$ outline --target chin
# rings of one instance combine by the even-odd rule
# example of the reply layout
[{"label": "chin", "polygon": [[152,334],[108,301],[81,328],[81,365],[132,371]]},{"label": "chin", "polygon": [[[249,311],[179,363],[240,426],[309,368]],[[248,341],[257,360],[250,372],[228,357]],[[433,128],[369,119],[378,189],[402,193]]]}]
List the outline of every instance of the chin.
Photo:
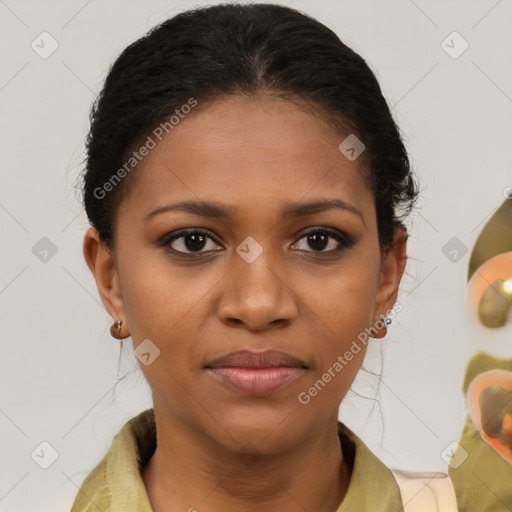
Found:
[{"label": "chin", "polygon": [[[251,453],[255,450],[260,453],[275,453],[295,444],[294,439],[295,428],[298,422],[290,413],[292,408],[283,408],[283,410],[264,410],[253,403],[250,407],[239,407],[235,413],[228,413],[222,416],[216,416],[220,425],[222,436],[234,451]],[[301,420],[301,424],[306,423]]]}]

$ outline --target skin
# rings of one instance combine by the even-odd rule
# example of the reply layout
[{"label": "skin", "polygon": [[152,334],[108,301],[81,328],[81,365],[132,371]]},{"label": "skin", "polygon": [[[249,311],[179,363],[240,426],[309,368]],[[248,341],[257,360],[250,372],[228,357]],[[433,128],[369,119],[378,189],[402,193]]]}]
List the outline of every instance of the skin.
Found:
[{"label": "skin", "polygon": [[[380,253],[373,196],[364,179],[362,157],[350,162],[337,148],[343,137],[305,105],[270,96],[250,98],[230,96],[199,107],[166,135],[133,172],[132,186],[117,211],[116,250],[113,254],[101,242],[94,227],[84,237],[84,256],[96,282],[103,303],[114,320],[122,319],[135,347],[148,338],[160,349],[160,356],[147,366],[139,365],[152,390],[157,427],[157,449],[142,475],[154,512],[195,509],[208,511],[311,510],[335,512],[347,491],[351,468],[344,458],[337,431],[338,408],[362,364],[365,346],[306,406],[298,402],[297,395],[311,387],[360,334],[394,306],[406,259],[406,231],[397,227],[393,248],[385,254]],[[304,360],[309,367],[299,378],[277,392],[251,397],[228,387],[210,375],[203,367],[215,358],[243,348],[258,350],[275,347]],[[197,259],[178,257],[156,243],[164,235],[183,228],[204,228],[218,240],[206,238]],[[233,219],[208,218],[181,211],[167,211],[144,221],[144,217],[158,206],[185,200],[215,201],[235,210]],[[337,207],[291,219],[283,218],[282,210],[287,204],[321,198],[340,199],[357,208],[361,215]],[[322,248],[308,243],[305,230],[325,227],[353,236],[355,245],[333,253],[340,244],[332,237]],[[235,249],[250,235],[264,251],[251,264],[241,258]],[[185,238],[174,240],[169,247],[191,254]]]}]

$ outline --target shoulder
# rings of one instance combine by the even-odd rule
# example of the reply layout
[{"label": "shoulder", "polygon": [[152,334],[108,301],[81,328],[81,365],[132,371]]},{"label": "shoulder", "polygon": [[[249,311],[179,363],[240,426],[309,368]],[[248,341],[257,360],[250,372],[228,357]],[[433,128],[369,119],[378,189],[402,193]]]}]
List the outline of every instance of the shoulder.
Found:
[{"label": "shoulder", "polygon": [[106,481],[107,454],[100,462],[86,477],[83,481],[77,493],[70,512],[96,512],[99,510],[110,510],[110,491]]},{"label": "shoulder", "polygon": [[348,491],[340,507],[337,512],[360,512],[364,511],[379,512],[404,512],[399,487],[393,473],[384,464],[366,445],[358,436],[342,423],[338,421],[338,431],[343,450],[344,457],[348,457],[353,466]]},{"label": "shoulder", "polygon": [[126,512],[126,505],[135,506],[139,512],[151,511],[149,502],[142,478],[141,469],[147,458],[151,457],[156,441],[156,431],[154,427],[154,409],[148,409],[126,422],[119,432],[115,435],[109,450],[98,464],[84,480],[79,489],[70,512],[97,512],[98,510],[116,512]]},{"label": "shoulder", "polygon": [[457,503],[453,485],[449,476],[443,473],[414,473],[388,469],[384,464],[366,445],[362,440],[340,422],[338,428],[344,449],[353,460],[353,471],[348,492],[341,506],[337,512],[359,512],[367,510],[374,512],[457,512]]}]

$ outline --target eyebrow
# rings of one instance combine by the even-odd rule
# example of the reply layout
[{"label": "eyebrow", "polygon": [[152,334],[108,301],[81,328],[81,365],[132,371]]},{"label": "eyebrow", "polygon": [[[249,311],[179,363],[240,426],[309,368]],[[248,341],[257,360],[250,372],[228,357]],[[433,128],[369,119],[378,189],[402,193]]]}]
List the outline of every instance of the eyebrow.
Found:
[{"label": "eyebrow", "polygon": [[[162,213],[172,211],[181,211],[204,217],[219,218],[229,220],[235,217],[236,211],[232,208],[218,203],[205,201],[182,201],[182,202],[160,206],[149,213],[144,218],[145,223],[155,216]],[[352,213],[359,216],[365,226],[366,224],[362,212],[350,203],[340,199],[329,199],[319,199],[309,202],[299,202],[290,204],[285,207],[283,211],[283,218],[290,219],[322,212],[332,208],[338,208]]]}]

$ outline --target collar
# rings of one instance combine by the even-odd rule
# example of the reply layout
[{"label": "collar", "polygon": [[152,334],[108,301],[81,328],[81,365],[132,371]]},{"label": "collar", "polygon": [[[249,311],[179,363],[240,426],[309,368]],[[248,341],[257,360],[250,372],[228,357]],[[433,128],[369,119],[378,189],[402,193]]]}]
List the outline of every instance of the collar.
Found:
[{"label": "collar", "polygon": [[[83,482],[73,504],[71,512],[95,512],[99,509],[114,512],[152,512],[142,477],[142,469],[152,456],[156,447],[156,429],[154,409],[150,408],[130,419],[115,436],[107,453],[104,457]],[[338,432],[344,455],[352,466],[352,475],[346,495],[337,512],[403,512],[403,507],[398,486],[391,472],[347,426],[338,421]]]}]

